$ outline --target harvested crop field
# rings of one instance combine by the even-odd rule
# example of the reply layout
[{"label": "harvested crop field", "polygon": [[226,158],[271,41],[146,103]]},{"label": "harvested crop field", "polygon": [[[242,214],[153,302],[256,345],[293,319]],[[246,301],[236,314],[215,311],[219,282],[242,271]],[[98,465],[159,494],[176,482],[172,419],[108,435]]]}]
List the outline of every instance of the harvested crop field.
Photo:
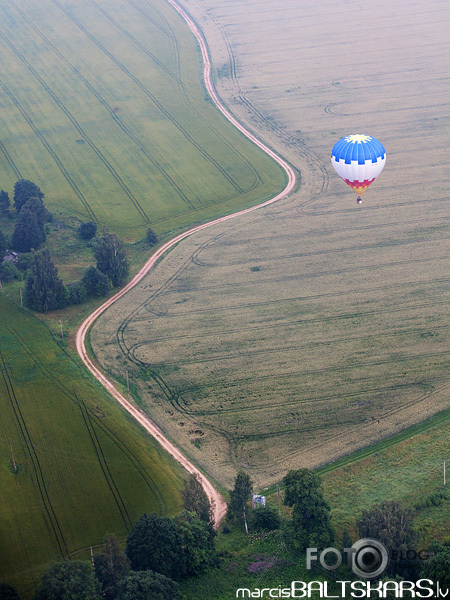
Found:
[{"label": "harvested crop field", "polygon": [[[299,192],[276,205],[196,234],[172,250],[141,283],[97,321],[90,339],[101,364],[118,378],[128,369],[137,395],[153,419],[217,480],[229,486],[237,469],[245,468],[259,486],[277,481],[291,468],[320,465],[388,436],[449,407],[448,259],[449,241],[449,190],[446,161],[450,125],[448,116],[450,8],[442,1],[391,4],[385,0],[376,8],[366,0],[355,4],[282,0],[275,7],[259,0],[244,3],[209,0],[184,3],[205,31],[215,62],[218,87],[229,106],[293,163],[302,172]],[[366,194],[362,207],[356,207],[353,193],[335,176],[329,160],[330,148],[343,134],[368,133],[383,141],[387,151],[387,167]]]}]

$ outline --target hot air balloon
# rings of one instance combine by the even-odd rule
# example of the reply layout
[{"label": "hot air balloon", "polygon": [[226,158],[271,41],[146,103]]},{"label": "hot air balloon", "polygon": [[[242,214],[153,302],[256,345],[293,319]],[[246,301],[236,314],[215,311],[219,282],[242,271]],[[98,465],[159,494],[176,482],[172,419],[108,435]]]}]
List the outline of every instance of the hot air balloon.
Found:
[{"label": "hot air balloon", "polygon": [[370,136],[362,134],[353,134],[340,139],[333,147],[331,155],[331,162],[336,172],[358,195],[358,205],[362,202],[361,197],[368,187],[381,172],[385,164],[386,158],[386,154],[384,146],[376,139]]}]

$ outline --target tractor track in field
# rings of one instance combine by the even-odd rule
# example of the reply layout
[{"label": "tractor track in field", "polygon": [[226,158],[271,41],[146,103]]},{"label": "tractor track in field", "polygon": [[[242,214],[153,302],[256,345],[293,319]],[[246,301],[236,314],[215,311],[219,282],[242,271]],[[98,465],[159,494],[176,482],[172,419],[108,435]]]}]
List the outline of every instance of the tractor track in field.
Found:
[{"label": "tractor track in field", "polygon": [[[162,447],[178,461],[187,471],[196,475],[199,479],[211,503],[217,528],[226,513],[226,503],[220,494],[209,480],[196,466],[184,456],[174,443],[170,442],[157,425],[140,409],[136,406],[132,400],[125,397],[100,369],[89,355],[86,346],[86,337],[95,320],[115,302],[141,281],[155,265],[159,259],[180,242],[186,238],[213,225],[221,223],[269,205],[287,197],[295,188],[297,181],[294,170],[289,164],[242,125],[222,103],[218,96],[211,79],[211,66],[208,49],[202,34],[190,16],[173,0],[167,0],[186,22],[199,43],[203,64],[203,73],[204,83],[209,94],[219,111],[243,134],[280,165],[284,170],[287,176],[287,185],[279,194],[260,204],[194,227],[178,235],[164,244],[150,257],[139,271],[125,287],[94,311],[81,325],[77,332],[76,339],[76,348],[84,364],[106,389],[135,419],[138,423],[160,443]],[[51,0],[60,8],[66,12],[56,0]],[[76,22],[72,15],[66,13],[72,20]]]},{"label": "tractor track in field", "polygon": [[128,197],[145,223],[149,223],[150,221],[147,215],[137,199],[111,163],[109,161],[94,142],[89,137],[78,122],[59,97],[39,74],[30,63],[19,51],[9,39],[0,31],[0,36],[13,52],[40,84],[53,100],[60,109],[66,116],[84,140],[94,152]]},{"label": "tractor track in field", "polygon": [[13,0],[9,0],[9,3],[20,13],[22,17],[28,24],[53,51],[58,57],[86,87],[98,101],[108,112],[113,121],[146,157],[149,161],[174,189],[174,190],[189,207],[194,208],[189,199],[173,178],[156,158],[150,154],[146,147],[124,122],[119,118],[114,109],[104,98],[99,92],[59,50],[26,15],[21,9]]},{"label": "tractor track in field", "polygon": [[47,527],[52,531],[56,542],[59,549],[60,555],[63,559],[70,558],[68,547],[62,529],[51,500],[46,483],[42,467],[25,419],[22,412],[19,401],[16,395],[12,379],[9,370],[2,352],[0,350],[0,370],[11,406],[15,416],[17,424],[25,444],[32,466],[40,496],[44,507],[46,517],[45,519]]},{"label": "tractor track in field", "polygon": [[[70,389],[55,376],[51,369],[37,357],[33,350],[17,330],[9,324],[6,328],[9,333],[14,336],[24,352],[40,371],[44,377],[50,381],[67,399],[75,404],[78,408],[83,409],[88,420],[95,437],[97,444],[95,448],[97,452],[97,457],[105,476],[105,479],[110,489],[115,501],[118,505],[123,501],[118,499],[113,489],[118,489],[113,476],[110,471],[96,432],[95,433],[94,426],[96,428],[111,441],[129,461],[140,475],[154,498],[159,508],[160,514],[165,514],[167,510],[166,502],[153,479],[142,464],[139,459],[117,435],[113,430],[108,427],[92,408],[88,408],[83,399],[78,398],[74,391]],[[103,465],[100,460],[99,452],[103,456]],[[128,529],[130,525],[126,524]]]}]

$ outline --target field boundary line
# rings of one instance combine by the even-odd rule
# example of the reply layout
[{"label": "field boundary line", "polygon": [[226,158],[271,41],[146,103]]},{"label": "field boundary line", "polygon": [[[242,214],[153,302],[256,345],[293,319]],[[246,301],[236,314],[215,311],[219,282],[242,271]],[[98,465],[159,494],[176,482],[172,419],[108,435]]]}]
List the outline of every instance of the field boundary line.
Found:
[{"label": "field boundary line", "polygon": [[214,103],[220,112],[244,135],[280,165],[286,173],[288,180],[284,189],[274,197],[258,205],[224,216],[194,227],[176,236],[161,246],[145,263],[135,276],[117,293],[99,307],[83,321],[76,334],[76,348],[81,359],[88,369],[105,388],[130,414],[143,428],[159,442],[161,446],[185,468],[188,472],[197,475],[211,503],[216,527],[220,524],[225,515],[227,506],[225,501],[209,479],[167,438],[159,427],[139,408],[129,399],[125,397],[100,369],[89,355],[86,346],[86,336],[89,330],[98,317],[136,285],[150,272],[161,257],[180,242],[186,238],[213,225],[222,223],[270,205],[287,197],[295,188],[297,180],[294,170],[290,164],[260,140],[240,123],[224,105],[219,98],[211,78],[211,65],[208,49],[202,33],[187,12],[173,0],[167,0],[186,22],[199,44],[203,63],[203,77],[205,86]]}]

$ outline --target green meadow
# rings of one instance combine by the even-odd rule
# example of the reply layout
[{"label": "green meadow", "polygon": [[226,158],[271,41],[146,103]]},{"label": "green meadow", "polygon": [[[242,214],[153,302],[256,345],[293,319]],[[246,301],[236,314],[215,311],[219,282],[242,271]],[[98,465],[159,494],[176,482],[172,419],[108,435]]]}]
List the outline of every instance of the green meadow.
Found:
[{"label": "green meadow", "polygon": [[68,354],[64,345],[56,343],[45,326],[0,295],[0,413],[0,511],[1,517],[0,540],[0,579],[13,583],[25,594],[29,593],[48,563],[65,558],[88,557],[90,547],[100,545],[106,532],[113,531],[124,540],[131,525],[144,511],[172,515],[180,506],[181,471],[119,408]]},{"label": "green meadow", "polygon": [[128,240],[142,239],[149,224],[159,234],[260,202],[281,190],[285,178],[281,168],[251,143],[219,114],[203,88],[200,54],[187,25],[170,5],[162,0],[127,2],[116,0],[106,3],[85,0],[77,3],[29,0],[19,3],[9,0],[0,6],[2,65],[0,131],[0,169],[3,189],[10,188],[19,177],[34,180],[45,192],[48,207],[57,214],[95,221],[112,229]]}]

